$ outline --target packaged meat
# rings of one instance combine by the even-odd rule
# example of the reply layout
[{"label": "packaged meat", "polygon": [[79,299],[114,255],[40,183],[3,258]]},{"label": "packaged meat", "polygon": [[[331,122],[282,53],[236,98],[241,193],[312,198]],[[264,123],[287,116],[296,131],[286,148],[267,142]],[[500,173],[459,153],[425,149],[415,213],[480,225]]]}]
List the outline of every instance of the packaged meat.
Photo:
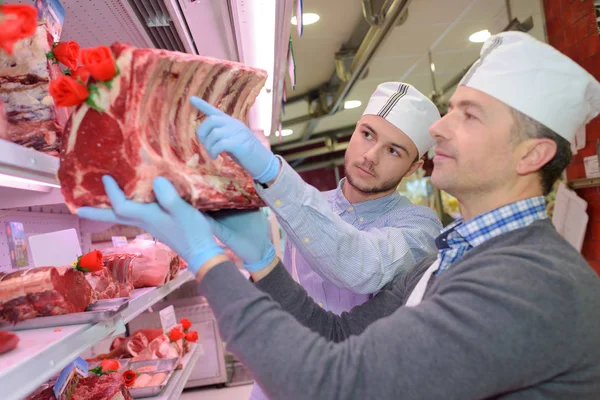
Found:
[{"label": "packaged meat", "polygon": [[225,208],[257,208],[264,204],[256,193],[251,176],[240,167],[225,153],[212,160],[196,137],[196,128],[206,117],[189,103],[190,96],[199,96],[231,116],[246,122],[250,109],[266,80],[266,72],[233,62],[156,49],[138,49],[116,42],[112,48],[120,74],[114,78],[110,88],[99,84],[99,93],[94,95],[94,102],[102,111],[97,111],[84,102],[75,110],[66,127],[61,149],[61,161],[58,175],[65,201],[72,213],[81,206],[109,207],[109,201],[100,178],[106,174],[113,176],[128,198],[141,202],[155,202],[152,183],[158,175],[170,180],[184,199],[200,210],[215,210]]},{"label": "packaged meat", "polygon": [[19,340],[18,336],[15,333],[6,331],[0,331],[0,354],[3,354],[13,350],[17,347]]},{"label": "packaged meat", "polygon": [[92,288],[85,278],[82,272],[69,268],[62,274],[54,267],[38,267],[9,273],[0,277],[0,321],[16,322],[38,317],[83,312],[90,303],[92,295]]},{"label": "packaged meat", "polygon": [[177,274],[179,270],[179,259],[176,253],[162,243],[150,240],[136,239],[125,246],[103,249],[105,266],[122,282],[129,282],[134,288],[138,288],[156,286],[160,286],[174,278]]},{"label": "packaged meat", "polygon": [[61,136],[70,112],[70,108],[60,107],[55,107],[53,100],[49,93],[49,84],[51,79],[55,79],[62,75],[60,67],[47,59],[46,54],[52,48],[53,40],[48,27],[45,23],[41,23],[38,27],[34,36],[21,40],[16,44],[12,55],[0,50],[0,100],[5,104],[7,120],[7,129],[3,129],[0,121],[0,138],[58,156]]}]

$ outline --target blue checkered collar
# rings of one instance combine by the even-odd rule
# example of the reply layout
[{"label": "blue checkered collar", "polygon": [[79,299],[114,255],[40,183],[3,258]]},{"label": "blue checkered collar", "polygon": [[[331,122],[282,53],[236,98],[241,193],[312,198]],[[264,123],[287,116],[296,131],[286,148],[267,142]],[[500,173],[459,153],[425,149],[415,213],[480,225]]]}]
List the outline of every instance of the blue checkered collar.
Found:
[{"label": "blue checkered collar", "polygon": [[543,196],[537,196],[509,204],[485,213],[465,222],[461,219],[454,222],[443,230],[436,240],[436,244],[439,250],[443,250],[460,246],[475,247],[501,234],[525,227],[538,220],[547,218],[545,199]]}]

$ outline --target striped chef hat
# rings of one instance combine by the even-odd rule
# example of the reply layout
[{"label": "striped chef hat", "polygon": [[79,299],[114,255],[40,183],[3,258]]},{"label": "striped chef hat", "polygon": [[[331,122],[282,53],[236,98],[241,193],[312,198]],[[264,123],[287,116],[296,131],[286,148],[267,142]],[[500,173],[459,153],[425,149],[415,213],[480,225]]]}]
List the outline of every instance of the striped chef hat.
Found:
[{"label": "striped chef hat", "polygon": [[429,127],[441,117],[437,108],[430,100],[411,85],[398,82],[387,82],[379,85],[371,97],[363,115],[375,115],[380,116],[398,128],[408,136],[414,143],[419,153],[419,157],[423,156],[435,143],[429,132]]},{"label": "striped chef hat", "polygon": [[542,124],[573,144],[577,132],[584,128],[588,122],[600,113],[600,85],[596,79],[576,63],[552,47],[523,32],[510,31],[498,34],[487,40],[483,46],[478,60],[463,78],[460,84],[483,92],[499,100]]}]

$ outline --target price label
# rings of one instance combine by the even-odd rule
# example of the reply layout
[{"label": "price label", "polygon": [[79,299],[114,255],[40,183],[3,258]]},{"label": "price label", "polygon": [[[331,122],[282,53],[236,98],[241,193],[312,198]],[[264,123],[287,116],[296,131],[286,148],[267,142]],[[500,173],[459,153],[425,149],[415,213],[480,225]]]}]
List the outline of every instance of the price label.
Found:
[{"label": "price label", "polygon": [[153,240],[152,236],[150,234],[146,233],[135,236],[137,237],[136,238],[136,239],[147,240]]},{"label": "price label", "polygon": [[174,308],[172,305],[160,311],[159,313],[163,330],[163,331],[168,332],[177,324]]},{"label": "price label", "polygon": [[112,236],[112,239],[113,247],[122,247],[127,245],[127,238],[124,236]]}]

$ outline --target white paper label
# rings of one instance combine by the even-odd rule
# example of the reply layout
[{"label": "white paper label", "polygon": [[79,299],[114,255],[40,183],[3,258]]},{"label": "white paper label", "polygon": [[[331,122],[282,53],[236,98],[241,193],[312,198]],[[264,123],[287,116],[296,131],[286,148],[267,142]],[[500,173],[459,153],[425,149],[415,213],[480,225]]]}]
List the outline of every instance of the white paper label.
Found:
[{"label": "white paper label", "polygon": [[584,160],[584,164],[586,176],[588,178],[595,178],[600,177],[600,167],[598,161],[598,157],[599,156],[595,155],[593,156],[585,157]]},{"label": "white paper label", "polygon": [[160,311],[159,313],[163,330],[163,331],[168,332],[177,324],[174,308],[172,305]]},{"label": "white paper label", "polygon": [[127,238],[124,236],[112,236],[112,239],[113,247],[122,247],[127,245]]},{"label": "white paper label", "polygon": [[150,234],[146,233],[135,236],[137,237],[136,238],[136,239],[149,240],[153,240],[152,236]]}]

